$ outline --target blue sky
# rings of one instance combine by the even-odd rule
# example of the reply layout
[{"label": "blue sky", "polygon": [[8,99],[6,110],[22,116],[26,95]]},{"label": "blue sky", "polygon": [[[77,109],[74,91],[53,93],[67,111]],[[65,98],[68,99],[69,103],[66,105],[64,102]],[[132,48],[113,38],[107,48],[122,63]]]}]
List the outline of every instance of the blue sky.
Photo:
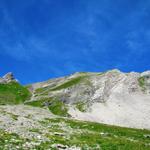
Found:
[{"label": "blue sky", "polygon": [[10,71],[14,73],[17,79],[19,79],[21,83],[25,84],[35,82],[66,75],[76,72],[83,71],[88,71],[99,72],[111,69],[116,68],[126,72],[131,71],[136,71],[141,72],[145,70],[150,70],[150,0],[0,0],[0,76],[1,76]]}]

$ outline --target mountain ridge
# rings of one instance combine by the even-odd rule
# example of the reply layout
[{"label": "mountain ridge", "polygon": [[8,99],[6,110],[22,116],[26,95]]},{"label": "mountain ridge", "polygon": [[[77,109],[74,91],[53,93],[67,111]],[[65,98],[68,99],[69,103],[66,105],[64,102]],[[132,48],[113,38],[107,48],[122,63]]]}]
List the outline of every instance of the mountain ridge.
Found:
[{"label": "mountain ridge", "polygon": [[[146,71],[141,73],[135,72],[124,73],[117,69],[113,69],[106,72],[79,72],[63,77],[48,80],[43,82],[35,83],[25,86],[31,93],[31,97],[25,100],[24,104],[30,105],[38,107],[48,108],[52,112],[57,115],[65,116],[69,116],[80,120],[91,121],[121,126],[139,128],[143,128],[150,129],[150,110],[149,112],[150,104],[150,71]],[[16,81],[12,73],[8,73],[13,77],[11,81]]]}]

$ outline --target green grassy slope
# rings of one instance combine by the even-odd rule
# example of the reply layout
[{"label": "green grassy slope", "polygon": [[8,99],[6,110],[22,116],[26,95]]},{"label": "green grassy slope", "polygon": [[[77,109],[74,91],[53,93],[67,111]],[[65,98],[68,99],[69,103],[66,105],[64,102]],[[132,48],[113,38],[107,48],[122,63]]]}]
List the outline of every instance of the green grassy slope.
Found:
[{"label": "green grassy slope", "polygon": [[50,90],[53,91],[59,90],[63,89],[68,88],[81,82],[81,80],[82,80],[86,77],[84,76],[81,76],[74,78],[56,87]]},{"label": "green grassy slope", "polygon": [[[150,139],[149,134],[150,136],[150,131],[146,130],[142,130],[127,128],[118,127],[114,126],[106,125],[97,123],[77,121],[68,119],[56,118],[58,119],[48,119],[43,122],[43,124],[50,125],[50,124],[55,126],[51,127],[52,132],[57,131],[61,133],[65,136],[51,135],[46,135],[51,139],[51,143],[59,143],[65,145],[71,146],[75,145],[83,150],[89,150],[87,149],[96,150],[101,150],[99,149],[106,150],[150,150]],[[42,143],[40,146],[49,147],[50,143]],[[61,124],[63,124],[68,127],[68,130],[64,130],[62,129]],[[71,131],[71,134],[69,135],[69,139],[66,138],[67,134],[69,134],[69,130]]]},{"label": "green grassy slope", "polygon": [[19,84],[20,83],[15,82],[11,82],[7,84],[0,84],[0,105],[11,104],[17,104],[21,103],[30,98],[31,95],[27,88],[24,87]]},{"label": "green grassy slope", "polygon": [[69,80],[63,83],[62,84],[52,88],[50,87],[39,88],[35,90],[35,94],[46,95],[48,94],[48,92],[60,90],[71,87],[79,83],[86,78],[86,75],[83,75],[76,77]]},{"label": "green grassy slope", "polygon": [[79,148],[82,150],[150,150],[150,131],[146,130],[133,129],[129,128],[125,128],[96,123],[79,121],[63,118],[56,118],[54,119],[45,119],[42,121],[40,121],[40,124],[46,129],[46,133],[44,130],[36,129],[30,129],[30,132],[33,132],[41,135],[47,138],[47,141],[42,141],[39,139],[30,139],[30,140],[20,138],[20,137],[15,134],[9,134],[1,130],[0,131],[0,148],[2,149],[9,150],[10,147],[13,148],[17,147],[23,150],[27,147],[22,146],[27,144],[28,142],[28,144],[30,148],[28,149],[44,150],[48,150],[49,149],[54,150],[58,150],[57,145],[58,144],[60,144],[65,147],[70,147],[74,146]]},{"label": "green grassy slope", "polygon": [[53,114],[61,116],[68,116],[68,109],[66,105],[61,101],[55,98],[46,98],[44,99],[45,98],[35,101],[30,101],[25,103],[25,104],[30,105],[36,107],[48,107],[48,108]]}]

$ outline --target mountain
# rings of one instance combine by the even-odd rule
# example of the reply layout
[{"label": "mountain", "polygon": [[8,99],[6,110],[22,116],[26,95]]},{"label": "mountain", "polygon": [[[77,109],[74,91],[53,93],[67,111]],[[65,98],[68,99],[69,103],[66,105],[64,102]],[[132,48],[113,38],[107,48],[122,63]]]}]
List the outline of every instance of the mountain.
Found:
[{"label": "mountain", "polygon": [[[130,127],[141,128],[145,128],[150,129],[150,70],[142,73],[130,72],[132,73],[124,73],[120,71],[115,69],[107,72],[99,73],[82,72],[73,74],[65,77],[53,79],[46,81],[29,85],[29,88],[32,93],[32,97],[30,101],[26,102],[26,104],[43,107],[48,107],[53,112],[59,115],[67,116],[68,115],[81,120],[92,121],[109,124]],[[60,106],[57,108],[58,104]],[[56,108],[58,110],[55,112]]]},{"label": "mountain", "polygon": [[30,84],[25,86],[21,85],[18,80],[17,81],[11,72],[0,78],[0,149],[35,149],[46,150],[50,149],[55,150],[63,149],[70,150],[113,150],[111,149],[118,150],[118,149],[125,150],[150,150],[150,70],[142,73],[131,72],[129,73],[124,73],[116,69],[105,72],[98,73],[88,72],[79,72],[68,76],[37,83]]}]

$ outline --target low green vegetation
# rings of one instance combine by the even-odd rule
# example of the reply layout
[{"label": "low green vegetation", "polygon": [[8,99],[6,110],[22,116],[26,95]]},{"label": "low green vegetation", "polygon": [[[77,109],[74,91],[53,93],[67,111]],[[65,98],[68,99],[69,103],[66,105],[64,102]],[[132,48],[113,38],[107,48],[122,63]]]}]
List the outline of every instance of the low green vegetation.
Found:
[{"label": "low green vegetation", "polygon": [[8,116],[9,114],[13,120],[18,120],[18,115],[12,114],[14,113],[8,113],[7,111]]},{"label": "low green vegetation", "polygon": [[41,133],[39,129],[37,128],[33,128],[28,130],[31,132],[39,133],[40,134]]},{"label": "low green vegetation", "polygon": [[31,94],[26,87],[21,86],[19,83],[15,82],[11,82],[7,84],[0,84],[0,105],[11,104],[19,104],[30,98]]},{"label": "low green vegetation", "polygon": [[68,88],[81,82],[81,80],[82,80],[87,76],[81,76],[74,78],[56,87],[50,90],[53,91],[59,90],[63,89]]},{"label": "low green vegetation", "polygon": [[39,88],[35,90],[35,94],[40,94],[44,92],[44,95],[47,89],[48,91],[49,87],[42,87],[44,88]]},{"label": "low green vegetation", "polygon": [[[45,121],[42,121],[41,124],[46,126],[47,128],[50,124],[50,132],[53,132],[45,135],[50,139],[50,142],[42,142],[41,145],[37,146],[40,150],[41,146],[47,148],[51,146],[53,144],[61,144],[69,147],[74,146],[79,147],[83,150],[90,150],[88,149],[97,150],[146,150],[150,150],[150,144],[149,146],[150,141],[150,137],[147,135],[150,135],[150,131],[146,130],[133,129],[129,128],[125,128],[96,123],[79,121],[68,119],[60,118],[56,118],[58,119],[45,119]],[[64,130],[61,130],[60,134],[52,134],[57,129],[55,128]],[[63,128],[62,126],[63,123]]]},{"label": "low green vegetation", "polygon": [[80,111],[82,112],[86,112],[87,108],[86,103],[84,102],[80,102],[82,101],[75,103],[76,108]]},{"label": "low green vegetation", "polygon": [[81,80],[85,79],[86,75],[83,75],[75,78],[73,78],[64,83],[53,88],[49,87],[40,88],[36,89],[35,94],[46,95],[49,93],[47,92],[59,90],[63,89],[68,88],[81,82]]},{"label": "low green vegetation", "polygon": [[144,92],[145,90],[145,78],[143,77],[141,77],[138,79],[139,85],[142,89]]},{"label": "low green vegetation", "polygon": [[30,105],[36,107],[45,107],[46,105],[44,104],[51,102],[52,99],[50,98],[45,98],[47,99],[42,99],[33,101],[29,101],[25,102],[25,104]]},{"label": "low green vegetation", "polygon": [[29,89],[33,87],[32,86],[31,84],[26,84],[28,85],[23,86]]},{"label": "low green vegetation", "polygon": [[142,88],[145,84],[145,80],[144,77],[141,77],[137,80],[139,81],[139,84]]},{"label": "low green vegetation", "polygon": [[16,134],[12,133],[8,133],[2,130],[0,130],[0,150],[8,150],[13,149],[11,150],[21,149],[19,150],[23,149],[21,150],[25,149],[25,148],[24,144],[28,141],[26,140],[21,138]]},{"label": "low green vegetation", "polygon": [[62,101],[58,100],[54,100],[52,103],[52,105],[48,106],[49,109],[53,114],[61,116],[69,116],[68,113],[68,108],[67,107]]},{"label": "low green vegetation", "polygon": [[34,101],[26,102],[25,104],[37,107],[48,107],[48,108],[53,114],[61,116],[69,116],[68,113],[68,109],[66,105],[61,101],[56,98],[44,98],[46,99],[42,99]]},{"label": "low green vegetation", "polygon": [[100,76],[105,74],[107,72],[101,72],[96,74]]},{"label": "low green vegetation", "polygon": [[72,120],[74,119],[60,118],[46,118],[38,122],[42,125],[42,129],[38,128],[29,128],[28,131],[30,134],[34,134],[41,138],[34,138],[32,139],[22,138],[16,134],[12,133],[8,133],[4,130],[0,130],[0,150],[20,149],[21,150],[31,149],[40,150],[57,150],[62,147],[62,149],[68,148],[72,147],[77,148],[80,150],[150,150],[150,130],[144,130],[128,128],[119,127],[91,122]]}]

